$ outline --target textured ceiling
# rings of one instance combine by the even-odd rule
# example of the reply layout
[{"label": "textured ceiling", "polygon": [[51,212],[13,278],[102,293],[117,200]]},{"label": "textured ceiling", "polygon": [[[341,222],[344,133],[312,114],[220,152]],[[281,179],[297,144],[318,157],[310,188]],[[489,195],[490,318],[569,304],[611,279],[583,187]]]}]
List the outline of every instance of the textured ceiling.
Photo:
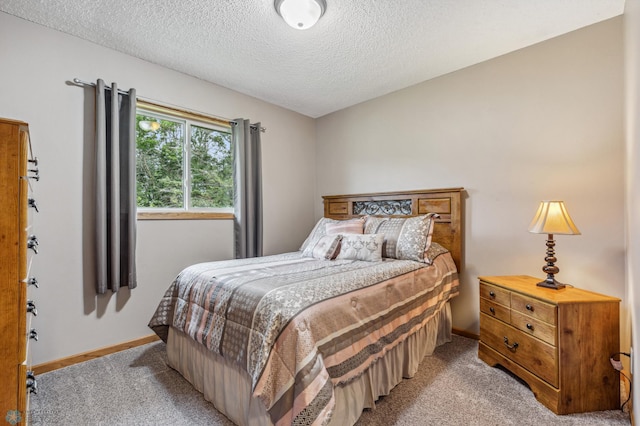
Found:
[{"label": "textured ceiling", "polygon": [[304,114],[314,118],[483,61],[621,14],[625,11],[623,0],[327,0],[327,10],[316,26],[304,31],[289,28],[275,11],[272,0],[0,0],[0,11],[26,19],[131,55],[199,78]]}]

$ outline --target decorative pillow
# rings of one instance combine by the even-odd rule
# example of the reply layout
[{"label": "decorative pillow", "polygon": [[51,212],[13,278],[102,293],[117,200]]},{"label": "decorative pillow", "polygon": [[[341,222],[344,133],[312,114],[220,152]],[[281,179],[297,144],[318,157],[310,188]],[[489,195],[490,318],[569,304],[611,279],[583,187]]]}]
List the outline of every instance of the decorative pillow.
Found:
[{"label": "decorative pillow", "polygon": [[339,248],[342,235],[324,235],[326,236],[321,236],[314,239],[308,244],[302,254],[305,257],[310,257],[318,259],[334,259],[337,254]]},{"label": "decorative pillow", "polygon": [[325,226],[325,231],[327,235],[340,234],[363,234],[365,218],[360,218],[332,223],[327,223]]},{"label": "decorative pillow", "polygon": [[382,249],[384,238],[384,234],[343,234],[339,252],[336,258],[338,260],[356,260],[369,261],[373,262],[382,260]]},{"label": "decorative pillow", "polygon": [[380,233],[385,235],[383,253],[383,257],[407,260],[413,260],[428,263],[428,259],[425,259],[425,254],[431,244],[432,237],[435,220],[438,215],[434,213],[408,218],[390,218],[368,217],[365,226],[365,234],[370,233],[375,234]]},{"label": "decorative pillow", "polygon": [[382,217],[368,216],[365,222],[364,229],[364,233],[367,234],[371,234],[376,233],[376,231],[380,225],[384,222],[388,221],[391,218],[387,217]]},{"label": "decorative pillow", "polygon": [[338,224],[342,223],[345,224],[349,222],[353,222],[357,224],[362,228],[364,227],[364,222],[366,217],[363,217],[345,220],[339,220],[327,218],[323,218],[319,219],[307,238],[303,243],[299,251],[304,251],[307,247],[310,242],[316,238],[323,236],[327,234],[326,229],[326,224]]},{"label": "decorative pillow", "polygon": [[431,265],[436,258],[440,255],[450,251],[436,242],[432,242],[431,244],[425,253],[425,263]]}]

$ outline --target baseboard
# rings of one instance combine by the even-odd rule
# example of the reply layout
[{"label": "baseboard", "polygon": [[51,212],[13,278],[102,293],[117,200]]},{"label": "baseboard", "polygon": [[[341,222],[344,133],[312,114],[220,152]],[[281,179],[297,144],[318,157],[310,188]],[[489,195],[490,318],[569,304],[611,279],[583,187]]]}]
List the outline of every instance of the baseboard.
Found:
[{"label": "baseboard", "polygon": [[69,366],[107,355],[160,340],[158,336],[154,334],[126,342],[79,354],[40,364],[32,367],[33,372],[37,375]]},{"label": "baseboard", "polygon": [[463,337],[471,338],[472,339],[479,340],[479,335],[460,329],[458,329],[454,327],[452,330],[453,334],[459,335]]},{"label": "baseboard", "polygon": [[[159,340],[158,336],[154,334],[126,342],[79,354],[48,362],[36,365],[31,368],[36,375],[52,371],[100,357],[124,350],[129,349]],[[479,335],[474,334],[461,329],[453,328],[452,331],[454,334],[473,339],[479,340]]]}]

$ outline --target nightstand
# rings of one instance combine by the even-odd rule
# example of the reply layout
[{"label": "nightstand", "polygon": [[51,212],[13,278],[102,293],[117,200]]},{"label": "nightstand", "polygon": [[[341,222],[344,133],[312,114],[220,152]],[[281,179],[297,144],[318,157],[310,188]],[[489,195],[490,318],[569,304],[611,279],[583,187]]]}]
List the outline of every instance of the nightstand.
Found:
[{"label": "nightstand", "polygon": [[610,355],[620,352],[619,333],[619,299],[571,287],[556,290],[535,286],[540,279],[528,276],[481,276],[480,281],[480,337],[478,357],[491,366],[501,365],[527,383],[538,400],[556,414],[563,414],[614,409],[618,409],[620,405],[620,380],[618,371],[614,370],[610,362]]}]

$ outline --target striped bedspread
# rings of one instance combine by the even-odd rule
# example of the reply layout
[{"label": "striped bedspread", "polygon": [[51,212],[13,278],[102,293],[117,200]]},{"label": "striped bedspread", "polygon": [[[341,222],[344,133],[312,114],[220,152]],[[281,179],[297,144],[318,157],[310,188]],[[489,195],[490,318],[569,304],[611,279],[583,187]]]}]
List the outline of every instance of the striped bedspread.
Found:
[{"label": "striped bedspread", "polygon": [[438,255],[431,266],[413,261],[385,259],[381,262],[324,260],[302,257],[300,251],[280,255],[197,264],[184,269],[170,286],[149,323],[150,327],[166,342],[168,327],[173,326],[216,353],[238,364],[250,375],[254,395],[264,403],[274,424],[325,424],[329,419],[334,405],[333,388],[358,376],[390,349],[423,326],[458,292],[458,278],[454,263],[448,251]]}]

